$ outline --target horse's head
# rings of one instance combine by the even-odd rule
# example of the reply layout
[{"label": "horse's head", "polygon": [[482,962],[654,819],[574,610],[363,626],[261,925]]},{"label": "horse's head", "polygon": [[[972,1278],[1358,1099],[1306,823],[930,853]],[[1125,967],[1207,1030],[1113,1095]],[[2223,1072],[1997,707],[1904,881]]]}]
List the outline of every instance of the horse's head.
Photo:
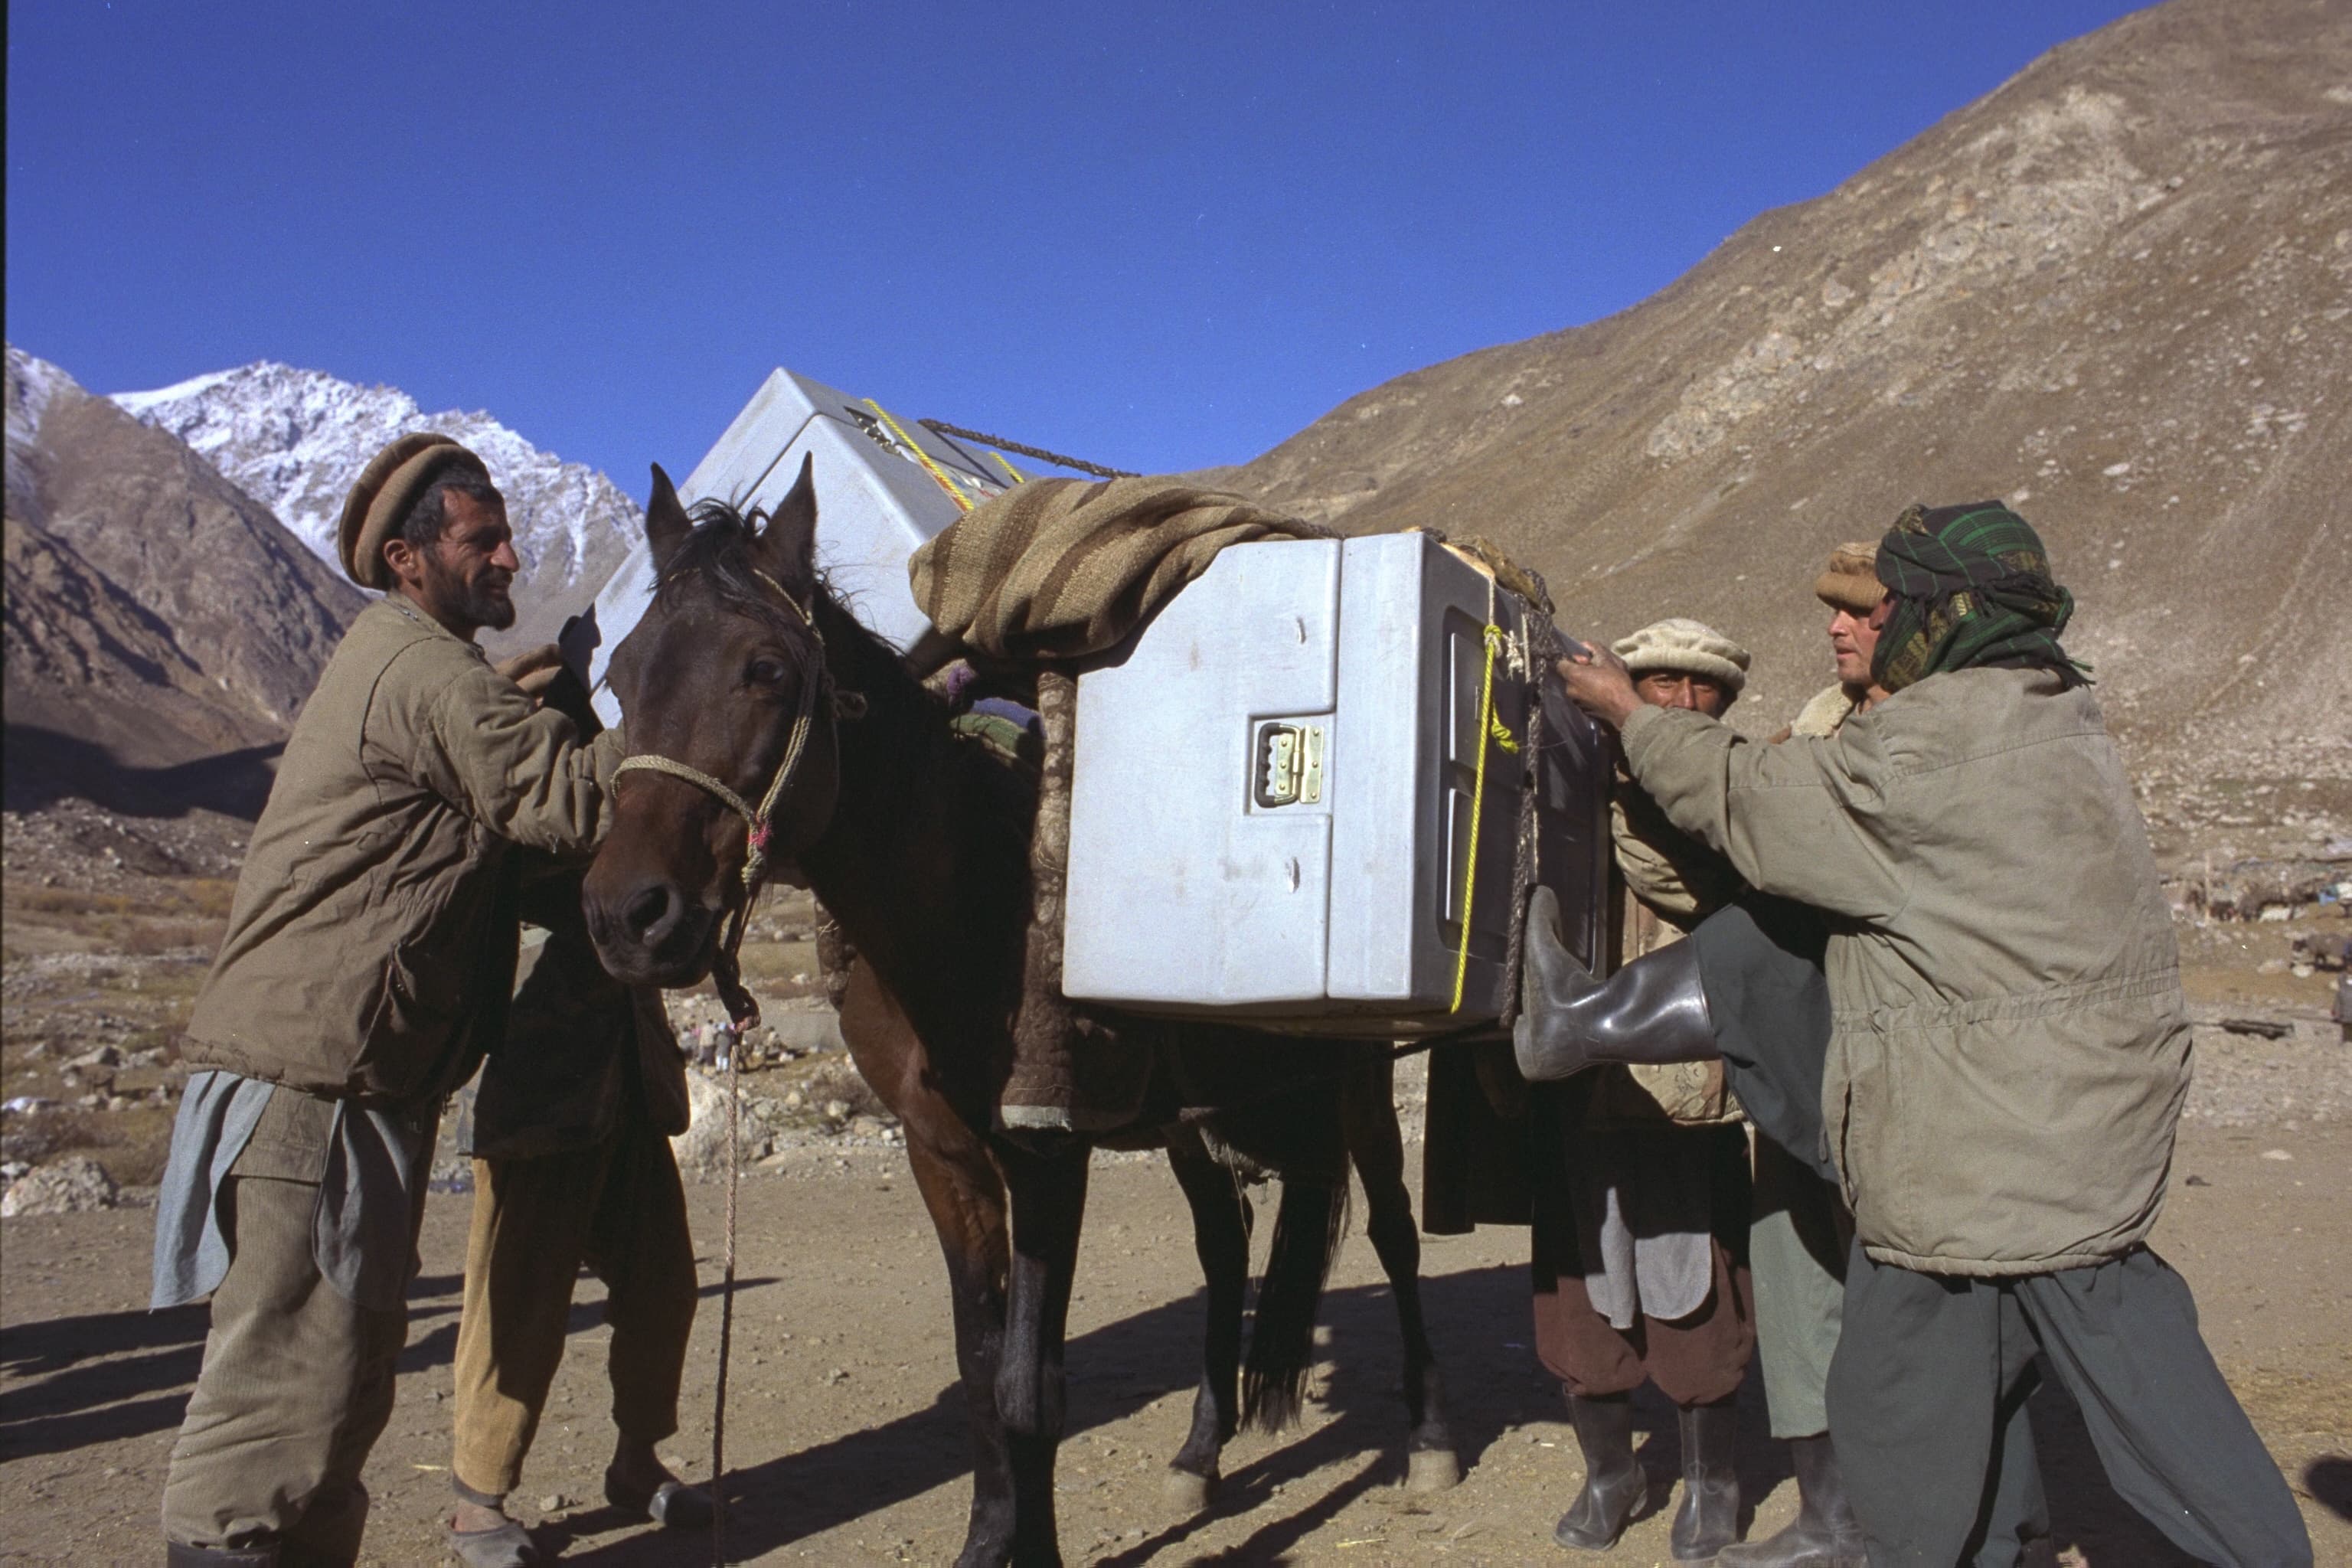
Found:
[{"label": "horse's head", "polygon": [[816,510],[811,467],[806,461],[792,491],[768,516],[707,500],[688,514],[657,466],[646,525],[658,582],[650,607],[613,655],[607,679],[622,707],[631,757],[615,781],[612,827],[584,882],[584,910],[601,959],[609,973],[629,984],[687,986],[710,973],[728,915],[742,919],[764,868],[789,863],[824,831],[837,796],[838,763],[832,685],[811,607],[820,589],[812,560]]}]

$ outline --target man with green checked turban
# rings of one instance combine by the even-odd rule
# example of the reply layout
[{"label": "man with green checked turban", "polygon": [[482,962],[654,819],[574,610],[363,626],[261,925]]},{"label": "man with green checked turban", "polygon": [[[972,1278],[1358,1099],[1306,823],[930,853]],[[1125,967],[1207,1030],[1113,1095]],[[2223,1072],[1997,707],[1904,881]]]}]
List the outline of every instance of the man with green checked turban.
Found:
[{"label": "man with green checked turban", "polygon": [[[1723,931],[1769,926],[1747,894],[1675,946],[1629,963],[1603,984],[1572,974],[1538,901],[1531,910],[1519,1067],[1538,1082],[1598,1064],[1723,1058],[1736,1092],[1793,1152],[1813,1152],[1841,1184],[1856,1231],[1827,1396],[1831,1438],[1874,1564],[2011,1563],[2048,1525],[2025,1401],[2045,1372],[2072,1393],[2115,1489],[2189,1554],[2224,1565],[2310,1564],[2313,1550],[2294,1499],[2202,1342],[2188,1287],[2147,1244],[2164,1200],[2191,1046],[2171,924],[2129,781],[2084,676],[2058,642],[2073,606],[2031,525],[1990,501],[1906,511],[1878,545],[1874,684],[1888,693],[1826,735],[1757,744],[1702,713],[1643,705],[1616,659],[1588,650],[1559,666],[1571,697],[1621,733],[1627,769],[1674,824],[1726,857],[1756,894],[1812,905],[1826,916],[1826,1009],[1756,1009],[1755,966]],[[1821,1069],[1817,1100],[1800,1064],[1808,1040]]]},{"label": "man with green checked turban", "polygon": [[1879,637],[1872,672],[1876,685],[1892,693],[1936,673],[1976,668],[2045,668],[2069,686],[2083,683],[2083,670],[2068,659],[2058,640],[2074,608],[2071,593],[2053,582],[2042,542],[2024,520],[1995,500],[1960,506],[1906,509],[1883,541],[1876,556],[1876,573],[1891,599]]}]

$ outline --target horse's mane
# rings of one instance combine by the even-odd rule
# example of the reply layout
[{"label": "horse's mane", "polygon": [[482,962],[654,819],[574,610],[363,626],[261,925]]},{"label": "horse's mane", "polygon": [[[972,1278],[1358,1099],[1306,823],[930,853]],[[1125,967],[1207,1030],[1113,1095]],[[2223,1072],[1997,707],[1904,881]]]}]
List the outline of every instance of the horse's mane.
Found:
[{"label": "horse's mane", "polygon": [[[865,626],[820,570],[817,575],[817,605],[838,615],[825,635],[835,652],[850,652],[856,685],[871,696],[878,685],[889,686],[903,710],[920,715],[922,729],[932,731],[939,748],[928,767],[909,768],[908,778],[945,775],[974,782],[990,795],[1016,795],[1025,802],[1034,796],[1030,782],[982,755],[982,749],[953,736],[948,724],[956,706],[906,669],[898,652]],[[693,579],[707,584],[722,603],[796,637],[806,635],[797,617],[775,601],[775,588],[752,563],[749,552],[771,519],[765,509],[706,498],[688,510],[694,531],[656,570],[656,599]]]},{"label": "horse's mane", "polygon": [[797,628],[797,619],[775,601],[773,590],[750,561],[750,549],[771,519],[764,508],[745,509],[723,500],[707,499],[696,502],[688,514],[694,526],[686,540],[658,566],[655,592],[656,600],[690,577],[707,583],[728,605],[789,631]]}]

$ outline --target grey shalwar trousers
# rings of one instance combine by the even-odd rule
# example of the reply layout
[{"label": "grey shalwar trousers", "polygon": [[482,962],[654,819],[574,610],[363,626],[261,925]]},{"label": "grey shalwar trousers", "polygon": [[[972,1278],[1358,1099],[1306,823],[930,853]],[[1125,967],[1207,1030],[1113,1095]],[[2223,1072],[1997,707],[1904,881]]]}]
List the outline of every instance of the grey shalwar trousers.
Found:
[{"label": "grey shalwar trousers", "polygon": [[2015,1561],[2010,1542],[2048,1530],[2025,1414],[2037,1352],[2075,1402],[2114,1489],[2186,1552],[2228,1568],[2308,1568],[2314,1549],[2287,1485],[2209,1354],[2187,1284],[2146,1247],[2095,1267],[1998,1279],[1933,1275],[1872,1261],[1857,1244],[1848,1261],[1843,1323],[1827,1388],[1832,1433],[1853,1508],[1868,1533],[1872,1563],[1944,1568],[1963,1561]]},{"label": "grey shalwar trousers", "polygon": [[1817,1436],[1829,1429],[1824,1395],[1828,1373],[1840,1333],[1852,1223],[1833,1185],[1761,1131],[1754,1142],[1754,1207],[1748,1236],[1756,1312],[1757,1352],[1762,1371],[1772,1436],[1784,1440]]}]

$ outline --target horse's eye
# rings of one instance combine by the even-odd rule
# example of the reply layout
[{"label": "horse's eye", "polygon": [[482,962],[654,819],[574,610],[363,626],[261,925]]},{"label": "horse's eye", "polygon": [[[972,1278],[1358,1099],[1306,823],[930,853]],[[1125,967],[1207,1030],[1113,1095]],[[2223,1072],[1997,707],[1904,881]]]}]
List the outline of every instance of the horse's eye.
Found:
[{"label": "horse's eye", "polygon": [[777,685],[782,681],[787,672],[785,664],[780,659],[763,658],[754,660],[750,666],[747,673],[750,680],[755,683],[766,685]]}]

